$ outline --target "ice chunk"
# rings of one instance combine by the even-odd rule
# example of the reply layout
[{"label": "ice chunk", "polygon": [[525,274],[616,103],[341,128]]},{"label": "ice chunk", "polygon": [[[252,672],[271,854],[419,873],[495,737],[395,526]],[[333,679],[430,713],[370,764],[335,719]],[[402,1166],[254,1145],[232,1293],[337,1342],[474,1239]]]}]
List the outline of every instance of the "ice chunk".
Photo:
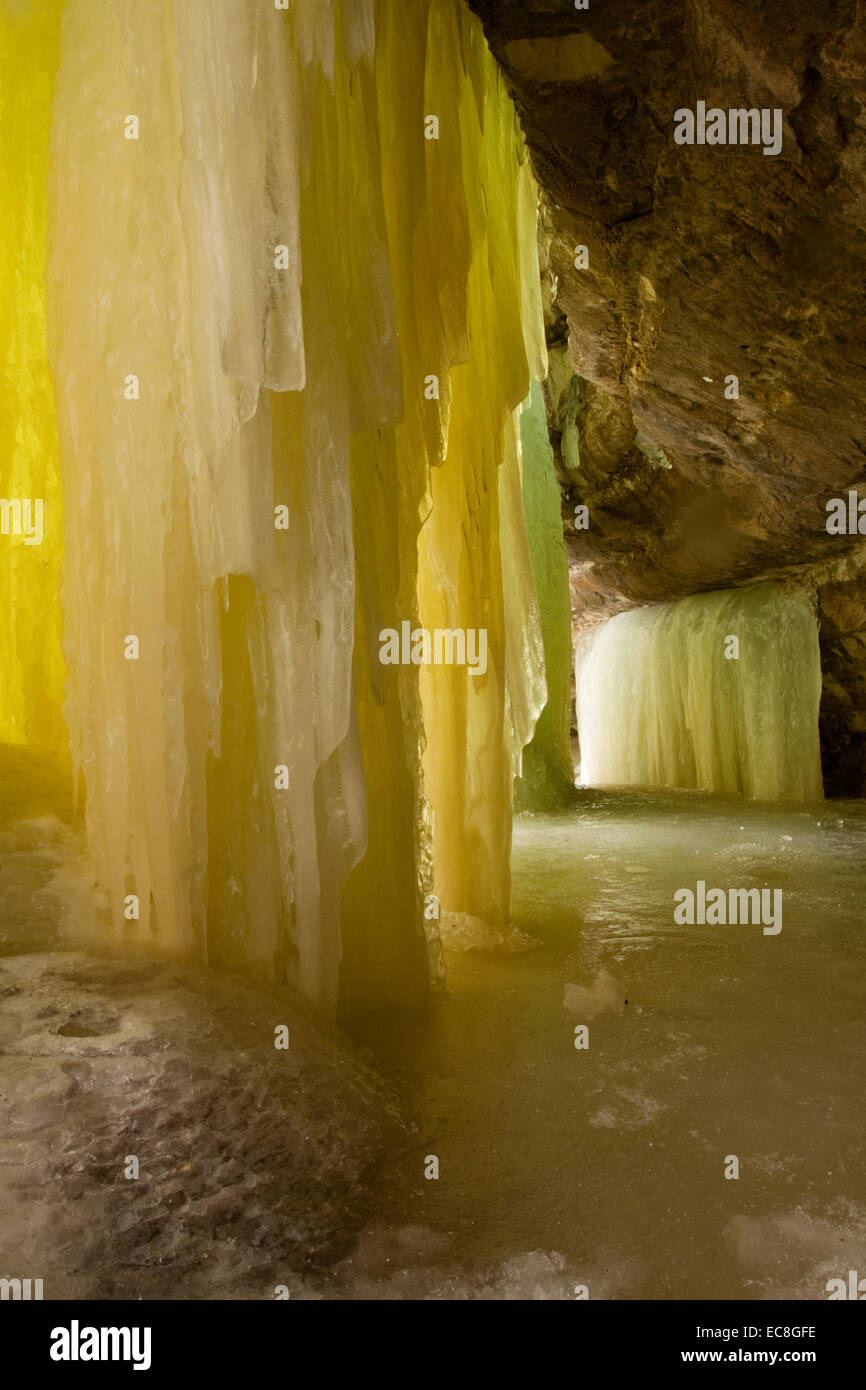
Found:
[{"label": "ice chunk", "polygon": [[609,971],[602,967],[598,973],[592,986],[588,988],[574,983],[566,983],[564,987],[564,1007],[580,1019],[589,1020],[605,1012],[623,1013],[627,1000],[624,988]]}]

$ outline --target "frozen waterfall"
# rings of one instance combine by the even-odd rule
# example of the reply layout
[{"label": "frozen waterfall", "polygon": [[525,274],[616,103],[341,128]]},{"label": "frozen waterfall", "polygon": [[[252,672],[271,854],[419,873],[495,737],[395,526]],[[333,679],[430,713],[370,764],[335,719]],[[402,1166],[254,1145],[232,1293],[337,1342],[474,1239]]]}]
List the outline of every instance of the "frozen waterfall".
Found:
[{"label": "frozen waterfall", "polygon": [[809,594],[764,582],[748,588],[700,594],[676,602],[635,609],[612,618],[579,643],[576,667],[577,712],[581,754],[581,782],[590,785],[636,785],[693,788],[772,801],[811,802],[823,796],[817,722],[821,685],[817,620]]}]

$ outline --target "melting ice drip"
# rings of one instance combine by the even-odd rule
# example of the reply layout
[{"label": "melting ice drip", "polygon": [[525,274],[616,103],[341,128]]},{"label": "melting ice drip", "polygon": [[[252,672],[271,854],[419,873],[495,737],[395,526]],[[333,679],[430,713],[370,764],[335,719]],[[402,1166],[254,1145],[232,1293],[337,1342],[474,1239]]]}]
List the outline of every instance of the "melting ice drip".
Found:
[{"label": "melting ice drip", "polygon": [[[720,591],[619,614],[590,634],[579,646],[576,665],[577,715],[582,758],[581,781],[588,785],[635,785],[697,788],[773,801],[804,802],[820,799],[822,792],[818,724],[821,679],[817,622],[811,599],[804,591],[787,592],[781,585],[766,583],[742,589]],[[737,637],[739,656],[725,658],[734,647],[727,638]]]}]

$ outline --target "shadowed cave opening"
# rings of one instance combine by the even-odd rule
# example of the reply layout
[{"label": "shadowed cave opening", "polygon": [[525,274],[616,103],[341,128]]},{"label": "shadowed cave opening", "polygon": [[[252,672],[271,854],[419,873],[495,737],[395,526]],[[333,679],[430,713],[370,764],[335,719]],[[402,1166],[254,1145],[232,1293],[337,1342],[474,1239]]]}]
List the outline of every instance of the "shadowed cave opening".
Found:
[{"label": "shadowed cave opening", "polygon": [[[0,153],[9,250],[0,263],[0,506],[0,1003],[0,1278],[38,1280],[57,1299],[815,1299],[866,1256],[866,1194],[859,1166],[866,752],[866,589],[859,529],[833,534],[825,513],[859,478],[856,353],[860,246],[822,196],[837,178],[862,205],[849,76],[828,60],[827,90],[811,76],[776,154],[661,144],[672,82],[693,83],[707,57],[682,4],[619,21],[599,7],[336,0],[287,8],[209,0],[212,25],[167,0],[103,12],[79,0],[22,0],[0,22],[4,83]],[[763,108],[775,69],[763,61],[703,73]],[[789,106],[812,28],[773,5],[791,40],[775,57]],[[769,51],[761,20],[740,4],[718,22],[732,51]],[[836,144],[821,102],[853,124]],[[22,521],[40,500],[40,540]]]}]

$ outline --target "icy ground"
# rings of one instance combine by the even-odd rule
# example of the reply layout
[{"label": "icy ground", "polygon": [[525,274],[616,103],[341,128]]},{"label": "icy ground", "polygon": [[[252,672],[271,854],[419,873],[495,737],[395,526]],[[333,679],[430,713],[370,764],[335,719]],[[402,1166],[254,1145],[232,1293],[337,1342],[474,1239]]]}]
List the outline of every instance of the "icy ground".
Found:
[{"label": "icy ground", "polygon": [[[321,1028],[295,996],[201,969],[105,948],[81,838],[63,787],[48,763],[0,763],[0,1151],[0,1275],[44,1279],[45,1297],[271,1298],[280,1284],[292,1299],[574,1299],[584,1286],[592,1298],[825,1298],[827,1279],[866,1273],[866,1181],[862,1166],[866,960],[862,900],[866,867],[866,810],[859,802],[788,812],[686,795],[588,793],[570,816],[521,818],[515,831],[514,926],[542,946],[523,953],[449,953],[449,986],[426,1018],[372,1018],[355,1042]],[[783,889],[784,930],[767,938],[758,926],[676,926],[672,893],[700,878],[716,885]],[[622,984],[628,1004],[590,1018],[588,1050],[574,1049],[576,1018],[563,999],[584,997],[602,970]],[[274,1027],[289,1026],[290,1050],[274,1049]],[[123,1176],[130,1155],[139,1161],[139,1179]],[[439,1178],[424,1177],[430,1155],[439,1158]],[[731,1155],[739,1159],[738,1179],[723,1176]]]},{"label": "icy ground", "polygon": [[[866,1174],[862,1161],[866,1080],[866,805],[827,802],[810,811],[791,811],[685,793],[585,792],[576,811],[556,817],[521,817],[514,836],[514,926],[545,946],[517,955],[448,954],[449,990],[426,1021],[377,1020],[364,1038],[419,1119],[421,1143],[386,1173],[381,1199],[395,1225],[405,1222],[437,1234],[465,1292],[493,1284],[501,1296],[567,1298],[583,1283],[592,1298],[825,1298],[827,1281],[856,1269],[866,1278]],[[674,892],[699,880],[722,887],[782,889],[784,926],[777,936],[764,936],[761,926],[677,926],[673,920]],[[589,1021],[589,1048],[575,1050],[576,1017],[564,1004],[565,986],[592,987],[602,970],[621,982],[628,1006],[603,1011]],[[422,1158],[439,1156],[439,1181],[424,1179]],[[739,1160],[739,1178],[724,1177],[730,1155]]]}]

